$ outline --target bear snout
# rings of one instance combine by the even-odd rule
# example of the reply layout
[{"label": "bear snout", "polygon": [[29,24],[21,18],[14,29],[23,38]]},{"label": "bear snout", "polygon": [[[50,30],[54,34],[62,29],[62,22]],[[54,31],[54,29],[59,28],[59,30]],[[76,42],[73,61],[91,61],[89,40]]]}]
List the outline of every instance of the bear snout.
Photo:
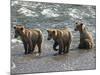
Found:
[{"label": "bear snout", "polygon": [[47,38],[47,40],[50,40],[50,38]]}]

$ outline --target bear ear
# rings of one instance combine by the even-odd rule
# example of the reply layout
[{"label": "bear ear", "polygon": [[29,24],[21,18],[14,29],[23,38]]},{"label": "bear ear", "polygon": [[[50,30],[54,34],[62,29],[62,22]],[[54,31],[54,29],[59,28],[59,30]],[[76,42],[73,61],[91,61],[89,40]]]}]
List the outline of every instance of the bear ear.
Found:
[{"label": "bear ear", "polygon": [[14,29],[16,29],[16,26],[13,26]]},{"label": "bear ear", "polygon": [[57,36],[57,32],[55,30],[53,31],[51,32],[56,36]]},{"label": "bear ear", "polygon": [[26,27],[23,26],[22,25],[20,29],[22,30]]},{"label": "bear ear", "polygon": [[55,36],[57,36],[57,32],[55,30],[53,31],[52,31]]},{"label": "bear ear", "polygon": [[53,34],[55,34],[55,31],[53,31]]}]

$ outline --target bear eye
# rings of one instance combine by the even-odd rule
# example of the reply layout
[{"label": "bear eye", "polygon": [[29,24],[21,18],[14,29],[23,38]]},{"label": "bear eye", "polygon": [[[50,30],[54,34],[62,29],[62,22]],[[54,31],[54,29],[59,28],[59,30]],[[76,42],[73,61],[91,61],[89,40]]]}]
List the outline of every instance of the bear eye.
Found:
[{"label": "bear eye", "polygon": [[78,24],[77,21],[76,24]]}]

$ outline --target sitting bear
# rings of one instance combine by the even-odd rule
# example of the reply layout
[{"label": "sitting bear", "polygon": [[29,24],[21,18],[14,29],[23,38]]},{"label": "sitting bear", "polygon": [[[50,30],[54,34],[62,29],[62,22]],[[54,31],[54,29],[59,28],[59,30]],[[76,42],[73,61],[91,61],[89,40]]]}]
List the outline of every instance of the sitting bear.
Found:
[{"label": "sitting bear", "polygon": [[89,32],[88,31],[86,27],[83,23],[79,22],[76,22],[76,26],[74,30],[77,31],[79,31],[80,35],[80,43],[78,47],[80,49],[89,49],[93,48],[94,44],[92,34]]},{"label": "sitting bear", "polygon": [[53,49],[57,51],[56,47],[59,46],[59,50],[58,48],[59,52],[57,53],[61,54],[64,53],[68,53],[69,52],[69,48],[72,40],[72,35],[68,28],[65,28],[61,29],[47,29],[48,35],[47,41],[48,40],[54,39],[52,40],[54,40]]},{"label": "sitting bear", "polygon": [[15,37],[16,39],[19,35],[20,36],[24,46],[25,52],[25,54],[29,54],[33,52],[36,45],[38,46],[38,52],[40,55],[41,51],[42,38],[42,34],[41,30],[37,29],[33,28],[35,29],[30,29],[26,28],[22,25],[18,25],[14,26],[15,33]]}]

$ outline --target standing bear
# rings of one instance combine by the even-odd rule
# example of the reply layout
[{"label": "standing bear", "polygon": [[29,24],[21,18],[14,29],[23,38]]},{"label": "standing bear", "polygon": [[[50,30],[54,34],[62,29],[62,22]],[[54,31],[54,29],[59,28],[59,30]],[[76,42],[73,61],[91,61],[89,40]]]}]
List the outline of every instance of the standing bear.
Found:
[{"label": "standing bear", "polygon": [[77,31],[79,31],[80,35],[80,42],[78,48],[81,49],[89,49],[93,48],[94,44],[92,34],[89,32],[88,31],[85,25],[81,22],[76,22],[76,26],[74,30]]},{"label": "standing bear", "polygon": [[[58,54],[59,53],[60,54],[64,53],[68,53],[69,52],[69,48],[72,40],[72,34],[69,30],[69,29],[65,27],[66,28],[60,29],[47,29],[48,35],[47,41],[48,40],[49,40],[53,39],[54,41],[53,48],[55,51],[59,50]],[[59,46],[59,49],[56,49],[57,46]]]},{"label": "standing bear", "polygon": [[33,52],[36,45],[38,46],[38,52],[40,55],[41,51],[42,38],[42,34],[41,30],[33,28],[34,29],[30,29],[26,28],[22,25],[17,25],[15,26],[14,27],[15,33],[15,37],[16,39],[19,35],[20,36],[24,46],[25,52],[25,54],[29,54]]}]

